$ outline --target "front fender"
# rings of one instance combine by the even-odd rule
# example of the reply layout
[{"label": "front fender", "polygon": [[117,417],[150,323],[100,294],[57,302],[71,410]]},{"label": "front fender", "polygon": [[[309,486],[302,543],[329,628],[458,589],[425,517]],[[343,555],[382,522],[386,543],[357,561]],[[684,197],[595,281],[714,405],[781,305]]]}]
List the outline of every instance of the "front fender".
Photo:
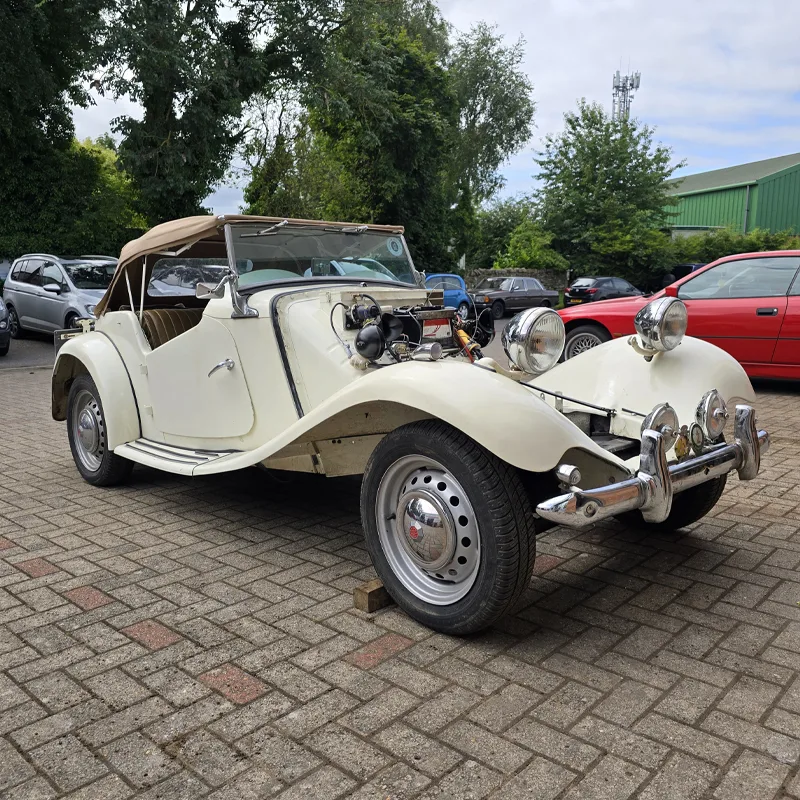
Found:
[{"label": "front fender", "polygon": [[437,418],[453,426],[511,465],[532,472],[546,472],[556,467],[566,450],[581,449],[626,475],[630,472],[617,457],[601,448],[531,390],[506,377],[466,362],[448,360],[436,362],[407,362],[372,371],[343,388],[277,437],[255,450],[223,457],[206,466],[199,466],[193,474],[237,469],[259,463],[291,444],[362,435],[387,433],[399,425],[416,419]]},{"label": "front fender", "polygon": [[85,373],[90,375],[98,389],[103,409],[109,448],[113,449],[119,445],[139,438],[141,434],[139,412],[129,375],[120,355],[108,337],[98,332],[89,332],[70,339],[60,348],[53,370],[52,383],[52,415],[55,420],[66,420],[69,386],[74,378]]},{"label": "front fender", "polygon": [[[612,340],[558,365],[545,374],[530,381],[537,386],[604,407],[631,409],[644,415],[650,412],[657,404],[667,402],[676,410],[680,423],[687,424],[694,420],[698,403],[708,390],[718,389],[731,410],[736,403],[754,404],[755,396],[752,386],[743,368],[731,355],[710,343],[691,337],[684,337],[680,345],[672,351],[659,353],[649,363],[629,345],[626,338]],[[640,434],[637,422],[628,415],[618,415],[612,420],[611,433],[637,438]]]}]

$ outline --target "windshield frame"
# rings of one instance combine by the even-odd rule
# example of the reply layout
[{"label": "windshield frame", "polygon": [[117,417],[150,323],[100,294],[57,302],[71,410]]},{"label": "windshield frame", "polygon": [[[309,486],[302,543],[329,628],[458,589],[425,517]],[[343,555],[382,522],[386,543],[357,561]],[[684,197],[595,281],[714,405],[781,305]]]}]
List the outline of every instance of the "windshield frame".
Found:
[{"label": "windshield frame", "polygon": [[[239,287],[239,275],[236,264],[234,228],[253,224],[243,221],[225,223],[224,230],[229,274],[235,293],[245,297],[268,288],[301,285],[360,284],[372,284],[399,287],[411,287],[424,289],[424,278],[415,266],[402,230],[391,232],[373,230],[368,227],[363,231],[356,232],[357,225],[347,229],[350,235],[359,236],[363,233],[372,233],[387,237],[392,236],[400,240],[406,260],[414,277],[414,282],[408,282],[399,278],[391,279],[374,276],[363,276],[351,277],[338,275],[320,276],[308,276],[302,275],[255,282]],[[333,232],[329,226],[312,222],[306,223],[286,222],[287,226],[302,228],[317,228],[321,233]]]},{"label": "windshield frame", "polygon": [[[107,261],[77,260],[75,261],[62,261],[60,265],[63,272],[71,285],[78,291],[106,291],[112,282],[117,266],[117,261]],[[79,286],[73,274],[73,270],[87,267],[104,270],[108,276],[108,280],[104,286],[96,287],[87,287]]]}]

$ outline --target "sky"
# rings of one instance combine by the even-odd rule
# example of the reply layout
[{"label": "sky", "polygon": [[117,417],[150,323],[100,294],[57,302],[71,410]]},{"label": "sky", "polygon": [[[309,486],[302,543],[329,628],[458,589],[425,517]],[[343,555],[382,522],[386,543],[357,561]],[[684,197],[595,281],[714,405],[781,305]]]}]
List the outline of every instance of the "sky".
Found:
[{"label": "sky", "polygon": [[[797,43],[800,5],[793,0],[685,0],[657,3],[652,0],[491,0],[438,0],[444,16],[456,29],[466,31],[479,20],[494,24],[510,43],[524,36],[526,57],[523,66],[534,86],[536,132],[532,141],[501,168],[507,182],[501,194],[508,196],[531,191],[534,181],[534,154],[544,134],[560,131],[564,112],[573,109],[581,97],[611,107],[613,72],[641,72],[641,85],[632,102],[632,115],[656,128],[656,139],[674,148],[675,161],[687,161],[677,175],[703,171],[800,151],[800,48]],[[96,106],[75,111],[77,137],[96,136],[110,129],[110,119],[121,114],[137,114],[138,109],[128,102],[99,98]],[[236,212],[242,202],[240,187],[222,186],[208,199],[215,213]]]}]

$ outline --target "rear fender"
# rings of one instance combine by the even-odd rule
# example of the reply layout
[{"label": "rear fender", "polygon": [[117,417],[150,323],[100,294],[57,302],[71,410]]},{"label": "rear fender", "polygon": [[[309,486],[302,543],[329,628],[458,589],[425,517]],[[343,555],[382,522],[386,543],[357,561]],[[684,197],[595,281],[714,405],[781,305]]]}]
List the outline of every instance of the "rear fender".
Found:
[{"label": "rear fender", "polygon": [[103,408],[109,449],[141,437],[139,412],[129,375],[120,354],[108,337],[98,332],[90,332],[69,339],[60,349],[54,366],[52,380],[52,417],[57,420],[66,420],[67,402],[71,383],[80,374],[89,374],[98,389]]}]

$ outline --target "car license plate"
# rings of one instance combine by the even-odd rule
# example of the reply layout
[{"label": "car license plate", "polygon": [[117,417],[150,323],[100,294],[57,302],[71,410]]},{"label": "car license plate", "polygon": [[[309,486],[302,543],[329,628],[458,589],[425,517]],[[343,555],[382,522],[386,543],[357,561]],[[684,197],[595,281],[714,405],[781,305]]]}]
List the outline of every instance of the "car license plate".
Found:
[{"label": "car license plate", "polygon": [[450,339],[453,335],[449,319],[431,319],[429,320],[423,320],[423,338],[428,339]]},{"label": "car license plate", "polygon": [[571,304],[577,304],[582,302],[582,299],[570,298],[568,302]]}]

